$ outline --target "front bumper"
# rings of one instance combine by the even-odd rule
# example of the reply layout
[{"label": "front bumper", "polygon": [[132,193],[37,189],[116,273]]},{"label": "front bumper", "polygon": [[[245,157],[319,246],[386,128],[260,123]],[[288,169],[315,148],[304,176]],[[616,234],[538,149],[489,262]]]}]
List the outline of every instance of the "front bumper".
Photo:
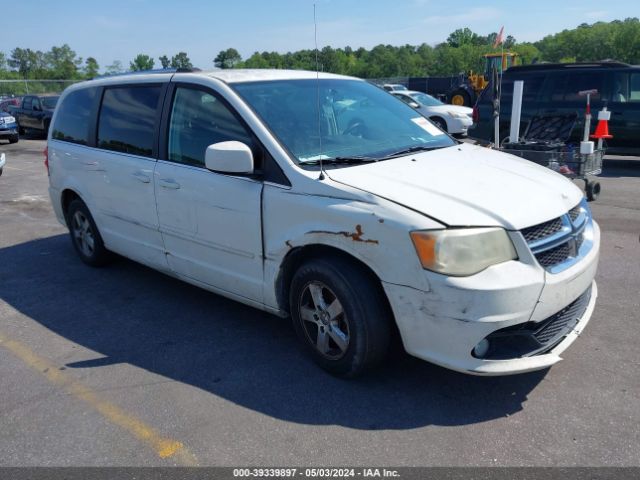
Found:
[{"label": "front bumper", "polygon": [[453,134],[457,134],[466,135],[470,126],[474,124],[471,118],[450,118],[449,120],[448,127],[449,133]]},{"label": "front bumper", "polygon": [[18,136],[18,132],[17,125],[12,123],[9,127],[4,125],[0,126],[0,138],[4,138],[9,137]]},{"label": "front bumper", "polygon": [[[577,338],[591,318],[597,296],[597,287],[594,280],[599,256],[599,230],[594,221],[594,242],[590,251],[581,261],[560,274],[551,275],[533,261],[528,264],[525,260],[505,262],[470,277],[449,277],[425,271],[430,287],[428,291],[382,282],[390,303],[406,350],[409,354],[453,370],[476,375],[503,375],[521,373],[547,368],[560,361],[560,355]],[[519,325],[542,325],[548,318],[564,309],[590,289],[592,294],[575,325],[540,353],[503,359],[480,359],[472,354],[473,349],[482,340],[496,331]]]}]

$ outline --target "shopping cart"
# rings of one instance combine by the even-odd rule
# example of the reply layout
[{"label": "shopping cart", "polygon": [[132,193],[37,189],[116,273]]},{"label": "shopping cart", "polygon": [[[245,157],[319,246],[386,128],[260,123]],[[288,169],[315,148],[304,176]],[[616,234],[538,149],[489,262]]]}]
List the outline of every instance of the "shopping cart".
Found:
[{"label": "shopping cart", "polygon": [[595,201],[600,193],[601,187],[599,182],[589,177],[598,176],[602,171],[603,158],[605,153],[605,149],[597,149],[591,154],[580,154],[579,147],[572,148],[571,146],[567,146],[563,150],[553,151],[530,150],[509,148],[503,149],[503,152],[515,155],[538,164],[549,168],[571,179],[576,179],[584,181],[586,196],[589,201]]},{"label": "shopping cart", "polygon": [[597,149],[591,154],[581,154],[579,145],[568,143],[577,121],[577,113],[572,114],[535,116],[530,121],[523,136],[516,142],[510,142],[508,138],[502,143],[500,150],[523,158],[549,168],[570,178],[584,181],[586,196],[589,201],[595,201],[600,193],[601,187],[599,182],[589,178],[598,175],[602,172],[604,149]]}]

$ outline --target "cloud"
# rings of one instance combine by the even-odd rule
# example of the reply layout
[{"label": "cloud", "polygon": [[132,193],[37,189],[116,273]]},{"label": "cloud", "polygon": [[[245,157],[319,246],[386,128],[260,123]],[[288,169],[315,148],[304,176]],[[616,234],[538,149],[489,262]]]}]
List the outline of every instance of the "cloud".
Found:
[{"label": "cloud", "polygon": [[485,7],[481,8],[475,7],[465,12],[448,15],[435,15],[427,17],[423,20],[423,24],[434,25],[450,24],[452,27],[456,28],[461,25],[471,26],[481,22],[497,19],[502,15],[502,11],[496,8],[490,7]]},{"label": "cloud", "polygon": [[607,11],[599,10],[597,11],[593,11],[585,12],[584,16],[587,18],[592,19],[600,19],[605,17],[609,14],[608,13]]},{"label": "cloud", "polygon": [[116,18],[109,17],[102,15],[94,16],[92,19],[95,25],[102,28],[107,29],[121,29],[127,26],[126,21]]}]

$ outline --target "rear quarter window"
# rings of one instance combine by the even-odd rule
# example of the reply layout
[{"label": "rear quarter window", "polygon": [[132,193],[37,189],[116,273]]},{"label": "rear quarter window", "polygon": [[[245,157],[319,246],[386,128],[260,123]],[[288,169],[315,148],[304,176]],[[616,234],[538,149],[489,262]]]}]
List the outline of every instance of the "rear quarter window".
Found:
[{"label": "rear quarter window", "polygon": [[70,92],[64,99],[59,108],[53,128],[52,137],[54,139],[84,145],[89,144],[89,128],[91,113],[97,90],[94,88],[87,88]]},{"label": "rear quarter window", "polygon": [[105,89],[98,121],[98,147],[103,149],[149,157],[153,156],[153,149],[155,129],[161,90],[161,85],[129,85],[120,87],[112,87]]}]

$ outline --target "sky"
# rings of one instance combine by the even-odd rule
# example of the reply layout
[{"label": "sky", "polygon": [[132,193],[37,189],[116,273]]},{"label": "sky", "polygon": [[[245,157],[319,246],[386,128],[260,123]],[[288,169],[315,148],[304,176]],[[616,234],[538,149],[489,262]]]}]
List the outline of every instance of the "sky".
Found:
[{"label": "sky", "polygon": [[229,1],[203,0],[110,0],[95,2],[88,0],[59,0],[52,2],[22,0],[5,3],[1,16],[16,20],[3,22],[0,50],[8,54],[15,47],[46,51],[55,45],[69,44],[80,57],[94,56],[102,69],[119,59],[125,67],[140,52],[156,58],[156,68],[160,66],[157,57],[164,54],[170,57],[180,51],[186,51],[195,66],[204,69],[213,69],[213,60],[219,51],[232,47],[237,49],[245,59],[256,51],[273,51],[284,52],[314,48],[314,4],[316,4],[318,46],[369,48],[379,44],[404,45],[435,44],[445,41],[450,32],[467,26],[482,36],[497,31],[504,25],[506,35],[512,35],[519,41],[536,41],[547,35],[581,24],[640,16],[640,4],[635,0],[545,0],[527,1],[487,0],[483,2],[460,0],[453,2],[438,0],[236,0]]}]

